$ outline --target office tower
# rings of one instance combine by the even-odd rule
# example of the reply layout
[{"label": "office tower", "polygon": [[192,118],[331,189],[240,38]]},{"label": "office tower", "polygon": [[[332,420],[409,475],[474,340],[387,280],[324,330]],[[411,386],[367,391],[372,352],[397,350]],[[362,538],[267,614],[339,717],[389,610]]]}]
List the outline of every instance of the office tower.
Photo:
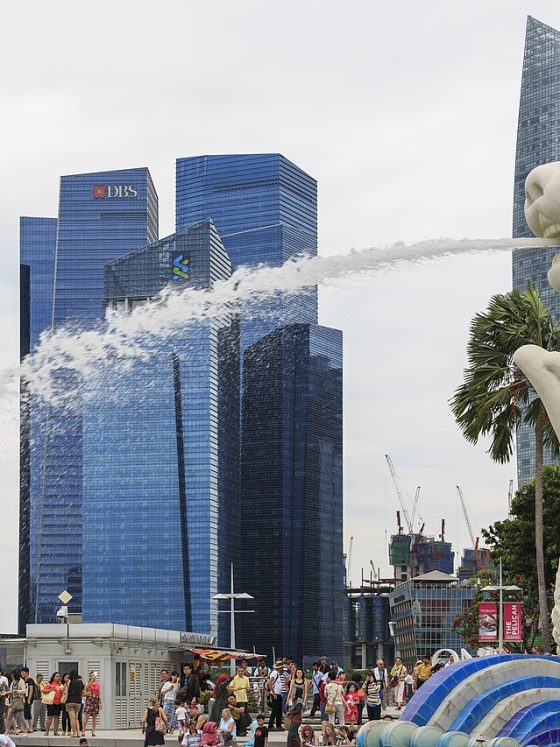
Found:
[{"label": "office tower", "polygon": [[[75,330],[91,328],[104,317],[104,267],[107,262],[157,238],[157,196],[147,168],[65,176],[61,178],[58,222],[51,219],[22,219],[22,262],[30,267],[30,345],[33,350],[38,332],[50,326],[54,331],[68,326]],[[75,394],[70,410],[30,401],[29,500],[31,543],[30,548],[31,590],[30,599],[21,603],[29,605],[31,622],[54,622],[59,594],[65,588],[74,596],[69,606],[70,612],[81,612],[82,523],[81,518],[82,437],[81,398],[76,376],[64,371],[59,378],[59,384]],[[55,230],[54,269],[51,260]]]},{"label": "office tower", "polygon": [[[51,328],[57,223],[55,218],[21,217],[20,225],[20,362],[37,347],[41,333]],[[34,573],[32,565],[31,541],[35,542],[38,535],[36,504],[32,512],[31,495],[38,496],[40,476],[40,467],[32,469],[32,465],[39,465],[42,461],[44,434],[42,419],[32,406],[26,386],[23,382],[21,390],[20,417],[20,500],[19,523],[19,587],[18,628],[20,633],[25,633],[25,626],[31,619],[31,579]]]},{"label": "office tower", "polygon": [[[217,602],[211,598],[228,579],[233,540],[238,537],[239,423],[239,327],[228,315],[179,325],[169,334],[143,340],[143,350],[151,356],[121,368],[111,362],[93,387],[83,418],[83,622],[111,622],[218,634]],[[231,275],[231,262],[211,221],[206,220],[107,264],[105,271],[105,297],[110,309],[130,312],[156,299],[163,289],[206,289]]]},{"label": "office tower", "polygon": [[[522,75],[516,153],[513,214],[513,237],[532,237],[524,216],[524,182],[529,172],[540,164],[560,160],[560,32],[529,16],[527,22],[525,46]],[[560,297],[549,285],[547,275],[552,259],[558,252],[558,247],[537,249],[519,248],[513,249],[513,289],[524,290],[528,279],[534,285],[556,321],[560,320]],[[534,438],[531,426],[521,425],[517,433],[517,469],[519,487],[534,479]],[[545,463],[559,463],[545,450]]]},{"label": "office tower", "polygon": [[[242,360],[241,527],[236,564],[235,588],[253,594],[255,613],[239,615],[237,644],[251,648],[254,644],[264,653],[290,654],[297,659],[323,653],[340,658],[342,651],[343,562],[342,543],[342,421],[342,342],[340,333],[317,326],[317,288],[294,294],[277,293],[273,300],[244,309],[240,319]],[[279,266],[301,254],[313,257],[317,252],[317,201],[315,180],[280,154],[252,154],[182,158],[177,160],[177,229],[209,216],[214,222],[234,267]],[[307,603],[316,611],[310,628],[305,607]],[[302,595],[311,591],[305,576],[314,576],[312,600]],[[329,548],[329,557],[322,555],[322,535]],[[307,547],[318,549],[315,555],[301,548],[302,536]],[[318,556],[325,560],[317,579]],[[256,551],[260,561],[251,560]],[[320,370],[326,379],[320,382]]]},{"label": "office tower", "polygon": [[[317,186],[315,180],[280,154],[247,154],[243,155],[205,156],[178,159],[176,181],[176,218],[177,230],[211,216],[231,260],[234,270],[242,266],[253,267],[260,265],[279,266],[300,255],[313,256],[317,254]],[[243,349],[282,324],[297,323],[317,323],[317,288],[295,294],[285,295],[260,303],[258,309],[241,319],[241,340]]]},{"label": "office tower", "polygon": [[292,655],[295,661],[308,665],[322,655],[341,657],[342,608],[340,598],[343,587],[342,542],[342,333],[338,330],[306,324],[284,326],[268,334],[245,351],[243,366],[243,427],[240,512],[244,519],[238,561],[240,589],[254,596],[255,614],[240,615],[237,623],[239,644],[270,655],[273,645],[277,654]]}]

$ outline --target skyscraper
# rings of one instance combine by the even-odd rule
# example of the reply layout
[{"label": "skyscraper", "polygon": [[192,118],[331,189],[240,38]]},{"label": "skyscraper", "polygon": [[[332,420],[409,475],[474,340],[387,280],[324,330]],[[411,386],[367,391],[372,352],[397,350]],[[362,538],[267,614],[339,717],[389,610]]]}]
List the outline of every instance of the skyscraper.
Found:
[{"label": "skyscraper", "polygon": [[[560,160],[560,32],[530,16],[527,20],[525,47],[522,75],[516,152],[513,215],[513,237],[532,237],[524,216],[524,185],[526,177],[532,169],[541,164]],[[547,275],[552,259],[558,252],[558,248],[515,248],[513,252],[512,269],[514,289],[524,290],[528,279],[535,286],[556,321],[560,320],[560,297],[549,285]],[[521,424],[517,433],[517,461],[518,483],[520,487],[534,479],[534,436],[530,427]],[[545,453],[545,463],[557,463],[549,453]]]},{"label": "skyscraper", "polygon": [[[230,538],[238,535],[239,435],[239,326],[228,316],[181,325],[169,336],[145,344],[151,356],[123,369],[111,364],[95,384],[83,417],[83,614],[85,622],[111,622],[218,634],[217,602],[211,599],[228,575],[231,549]],[[105,295],[110,308],[128,312],[151,301],[166,287],[209,289],[215,281],[228,279],[232,266],[212,222],[208,219],[107,264],[105,276]]]},{"label": "skyscraper", "polygon": [[[157,238],[157,197],[148,169],[143,168],[67,176],[61,178],[58,222],[53,219],[22,219],[21,250],[23,263],[30,267],[30,349],[36,344],[38,334],[47,327],[56,330],[68,325],[76,330],[93,327],[104,315],[104,266],[108,261]],[[81,611],[82,524],[81,520],[82,426],[80,400],[77,394],[74,409],[62,412],[59,407],[43,406],[33,400],[29,404],[29,524],[32,539],[29,561],[31,584],[30,598],[24,599],[28,592],[22,585],[20,606],[28,605],[31,622],[53,622],[58,604],[57,596],[66,587],[73,596],[69,610]],[[75,383],[73,375],[62,373],[63,385],[71,389]]]},{"label": "skyscraper", "polygon": [[[255,614],[239,616],[237,643],[271,654],[273,647],[300,660],[305,655],[342,656],[343,557],[342,544],[342,333],[318,327],[317,288],[294,294],[281,294],[241,315],[242,385],[241,489],[240,511],[242,520],[236,564],[236,587],[253,595]],[[249,154],[183,158],[177,160],[177,229],[209,216],[214,222],[235,269],[262,265],[279,266],[299,255],[314,256],[317,252],[317,197],[315,180],[280,154]],[[305,608],[308,602],[316,613],[311,621]],[[323,555],[323,540],[330,550]]]}]

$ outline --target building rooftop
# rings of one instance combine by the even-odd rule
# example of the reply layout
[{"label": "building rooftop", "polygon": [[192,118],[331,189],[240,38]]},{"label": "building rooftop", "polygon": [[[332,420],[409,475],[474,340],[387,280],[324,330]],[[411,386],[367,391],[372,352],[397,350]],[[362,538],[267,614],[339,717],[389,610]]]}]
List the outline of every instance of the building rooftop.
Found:
[{"label": "building rooftop", "polygon": [[438,570],[433,571],[419,575],[413,578],[413,582],[440,583],[453,583],[458,581],[457,577],[449,574],[444,573]]}]

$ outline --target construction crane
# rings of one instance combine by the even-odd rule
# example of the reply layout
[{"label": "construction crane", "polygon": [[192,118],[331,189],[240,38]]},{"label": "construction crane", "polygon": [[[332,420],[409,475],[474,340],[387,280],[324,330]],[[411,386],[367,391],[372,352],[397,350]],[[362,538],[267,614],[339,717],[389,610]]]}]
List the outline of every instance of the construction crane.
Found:
[{"label": "construction crane", "polygon": [[416,516],[419,497],[421,486],[417,486],[413,503],[413,507],[411,521],[412,525],[414,526]]},{"label": "construction crane", "polygon": [[464,496],[461,489],[459,485],[456,485],[456,487],[459,497],[467,527],[472,544],[474,552],[475,560],[478,564],[478,550],[479,538],[477,537],[475,538],[465,502]]},{"label": "construction crane", "polygon": [[393,482],[401,507],[405,521],[409,534],[413,535],[413,524],[408,513],[397,475],[392,461],[389,455],[387,453],[385,456]]},{"label": "construction crane", "polygon": [[352,558],[352,553],[354,537],[352,536],[350,537],[349,548],[347,558],[346,570],[347,572],[347,585],[350,589],[352,585],[350,579],[351,562]]},{"label": "construction crane", "polygon": [[513,487],[514,483],[513,479],[510,479],[509,483],[508,494],[508,511],[511,515],[511,509],[513,494]]}]

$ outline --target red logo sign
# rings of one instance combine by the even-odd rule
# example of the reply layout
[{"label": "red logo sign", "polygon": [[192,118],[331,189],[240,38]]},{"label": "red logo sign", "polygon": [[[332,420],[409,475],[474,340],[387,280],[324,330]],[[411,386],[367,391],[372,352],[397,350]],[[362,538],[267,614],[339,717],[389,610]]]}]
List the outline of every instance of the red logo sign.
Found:
[{"label": "red logo sign", "polygon": [[105,198],[107,195],[107,187],[104,185],[94,185],[93,188],[93,198],[96,199]]},{"label": "red logo sign", "polygon": [[523,628],[522,607],[522,603],[505,603],[503,606],[504,619],[503,632],[503,637],[504,641],[523,641]]}]

